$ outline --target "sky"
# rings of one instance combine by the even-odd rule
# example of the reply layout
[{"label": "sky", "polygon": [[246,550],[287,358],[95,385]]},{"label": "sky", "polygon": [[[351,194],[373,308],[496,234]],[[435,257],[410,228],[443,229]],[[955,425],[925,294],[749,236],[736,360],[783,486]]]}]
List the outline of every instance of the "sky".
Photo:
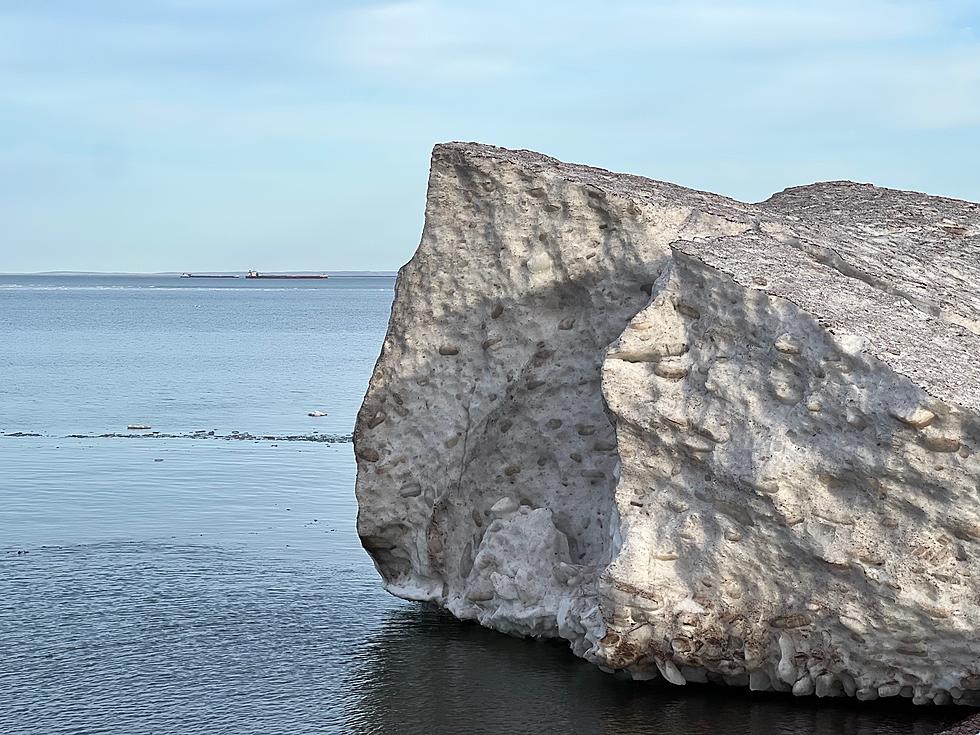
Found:
[{"label": "sky", "polygon": [[285,0],[0,0],[0,273],[63,270],[150,272],[194,270],[394,270],[411,257],[421,232],[429,154],[436,142],[464,139],[535,151],[757,202],[786,187],[830,179],[848,179],[980,201],[980,4],[974,0],[718,0],[619,1],[538,0],[361,2]]}]

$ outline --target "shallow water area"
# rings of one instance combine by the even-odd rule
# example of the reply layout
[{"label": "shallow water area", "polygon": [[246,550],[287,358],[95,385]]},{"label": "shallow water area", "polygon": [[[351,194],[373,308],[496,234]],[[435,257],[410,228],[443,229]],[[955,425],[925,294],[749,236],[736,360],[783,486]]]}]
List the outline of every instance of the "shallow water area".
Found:
[{"label": "shallow water area", "polygon": [[[864,704],[773,696],[695,686],[679,688],[623,681],[574,658],[562,644],[511,639],[387,595],[354,532],[354,464],[350,443],[261,438],[348,434],[383,338],[392,296],[393,278],[345,278],[275,285],[160,277],[0,277],[0,686],[0,732],[16,734],[105,733],[550,733],[931,733],[966,713],[912,708],[904,703]],[[136,422],[177,437],[129,438],[126,426]],[[234,431],[254,438],[231,440]]]}]

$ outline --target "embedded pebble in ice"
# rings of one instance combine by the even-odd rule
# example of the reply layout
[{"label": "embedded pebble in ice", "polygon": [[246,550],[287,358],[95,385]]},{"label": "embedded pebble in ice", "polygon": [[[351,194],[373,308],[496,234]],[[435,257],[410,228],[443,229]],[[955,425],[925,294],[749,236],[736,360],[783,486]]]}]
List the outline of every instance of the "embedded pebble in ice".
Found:
[{"label": "embedded pebble in ice", "polygon": [[552,267],[552,262],[550,257],[546,251],[540,251],[532,256],[528,261],[528,267],[531,272],[537,274],[543,273],[550,270]]}]

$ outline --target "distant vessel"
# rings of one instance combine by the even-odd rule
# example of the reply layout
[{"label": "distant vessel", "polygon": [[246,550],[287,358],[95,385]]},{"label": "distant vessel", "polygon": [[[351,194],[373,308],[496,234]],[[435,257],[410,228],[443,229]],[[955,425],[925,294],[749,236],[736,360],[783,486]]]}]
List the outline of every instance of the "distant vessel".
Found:
[{"label": "distant vessel", "polygon": [[206,278],[213,279],[217,278],[228,279],[236,279],[241,277],[237,275],[217,275],[199,274],[195,274],[186,272],[181,274],[180,278]]},{"label": "distant vessel", "polygon": [[314,275],[273,274],[268,274],[260,273],[254,270],[249,270],[244,277],[247,279],[326,279],[330,277],[326,274]]}]

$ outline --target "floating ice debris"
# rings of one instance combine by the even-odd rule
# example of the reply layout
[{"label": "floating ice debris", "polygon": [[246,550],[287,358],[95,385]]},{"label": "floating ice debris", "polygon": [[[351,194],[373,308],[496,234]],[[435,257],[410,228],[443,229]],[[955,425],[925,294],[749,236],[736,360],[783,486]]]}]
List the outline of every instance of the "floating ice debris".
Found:
[{"label": "floating ice debris", "polygon": [[76,433],[65,435],[57,435],[18,431],[11,433],[0,433],[0,438],[33,437],[56,439],[109,439],[120,438],[146,440],[157,439],[225,440],[250,441],[260,442],[264,441],[279,442],[308,442],[333,444],[348,443],[352,441],[352,434],[330,434],[315,432],[309,434],[287,435],[254,435],[249,433],[235,432],[223,435],[210,431],[205,434],[200,432],[180,433],[164,433],[155,431],[150,433],[110,433],[92,434]]},{"label": "floating ice debris", "polygon": [[325,412],[323,412],[318,410],[314,410],[314,411],[308,413],[308,416],[313,417],[323,417],[329,415]]}]

